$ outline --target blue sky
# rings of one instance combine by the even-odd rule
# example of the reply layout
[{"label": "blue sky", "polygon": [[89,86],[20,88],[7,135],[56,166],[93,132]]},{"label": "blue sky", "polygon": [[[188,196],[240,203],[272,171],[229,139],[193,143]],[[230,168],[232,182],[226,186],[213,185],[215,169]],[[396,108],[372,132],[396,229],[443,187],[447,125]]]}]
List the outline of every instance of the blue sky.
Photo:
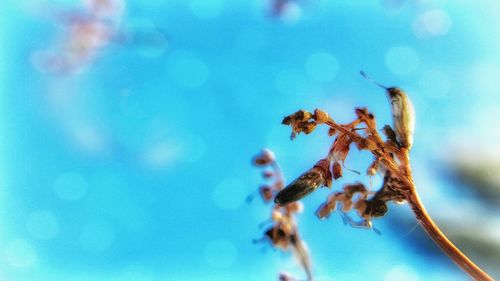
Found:
[{"label": "blue sky", "polygon": [[[281,269],[302,275],[291,257],[250,242],[261,235],[257,225],[269,217],[269,209],[256,201],[248,205],[244,200],[260,184],[259,171],[250,165],[250,158],[264,146],[274,150],[288,180],[292,180],[326,154],[330,142],[324,129],[290,142],[289,129],[279,124],[282,117],[300,109],[324,108],[336,121],[350,122],[355,106],[368,106],[382,125],[390,122],[389,106],[383,91],[360,77],[359,70],[364,70],[383,84],[401,86],[412,98],[417,116],[415,140],[412,156],[416,183],[432,215],[447,217],[459,201],[468,212],[455,215],[472,221],[488,213],[440,176],[441,159],[480,147],[481,153],[498,155],[494,146],[500,138],[491,121],[498,120],[500,59],[497,15],[500,7],[494,0],[479,5],[473,1],[407,1],[397,8],[386,7],[378,1],[310,1],[291,8],[283,20],[268,17],[266,1],[128,1],[119,21],[121,30],[155,39],[152,45],[139,41],[111,43],[99,50],[94,60],[70,76],[45,73],[33,60],[37,51],[57,49],[65,28],[40,11],[50,2],[6,0],[0,4],[0,111],[1,125],[0,260],[0,280],[274,280]],[[321,280],[353,280],[369,275],[372,280],[466,280],[465,276],[431,244],[420,248],[411,246],[411,236],[404,236],[414,225],[397,225],[398,217],[411,217],[408,207],[391,205],[388,217],[374,222],[384,235],[345,227],[338,216],[319,222],[312,213],[329,192],[322,189],[304,200],[305,210],[298,221],[313,258],[315,275]],[[355,153],[346,162],[350,168],[363,171],[371,159],[367,154]],[[79,9],[82,4],[76,1],[53,1],[49,4],[62,10]],[[343,180],[368,182],[369,178],[347,173]],[[498,222],[491,231],[499,231]]]}]

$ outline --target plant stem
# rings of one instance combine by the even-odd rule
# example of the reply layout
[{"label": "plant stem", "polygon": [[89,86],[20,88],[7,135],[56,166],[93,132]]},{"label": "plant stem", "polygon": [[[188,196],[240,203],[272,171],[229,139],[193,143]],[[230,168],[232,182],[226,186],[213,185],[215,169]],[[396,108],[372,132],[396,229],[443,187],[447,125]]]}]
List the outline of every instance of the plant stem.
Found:
[{"label": "plant stem", "polygon": [[[404,193],[419,223],[429,236],[448,256],[456,264],[465,272],[471,276],[474,280],[483,281],[493,281],[493,278],[481,269],[475,264],[454,245],[443,233],[428,214],[416,191],[416,188],[412,178],[409,153],[408,149],[401,150],[397,155],[401,162],[399,166],[392,160],[392,157],[388,157],[384,151],[379,149],[371,150],[375,157],[380,159],[384,166],[400,179],[406,188]],[[354,142],[359,142],[364,138],[360,135],[347,129],[336,123],[330,118],[325,124],[341,132],[350,136]],[[366,142],[374,142],[373,140],[366,138]]]},{"label": "plant stem", "polygon": [[432,240],[447,254],[450,259],[475,280],[484,281],[493,281],[492,277],[482,270],[457,248],[443,233],[428,214],[413,186],[412,192],[408,194],[407,199],[415,215],[417,220]]}]

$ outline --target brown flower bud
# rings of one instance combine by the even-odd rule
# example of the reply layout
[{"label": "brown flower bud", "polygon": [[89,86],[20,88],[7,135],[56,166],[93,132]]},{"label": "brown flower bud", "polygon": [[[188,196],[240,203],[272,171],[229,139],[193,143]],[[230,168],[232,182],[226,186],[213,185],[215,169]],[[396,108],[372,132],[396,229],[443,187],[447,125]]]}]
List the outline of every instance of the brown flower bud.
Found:
[{"label": "brown flower bud", "polygon": [[335,129],[330,127],[328,131],[328,135],[331,136],[335,135],[336,134],[336,130]]},{"label": "brown flower bud", "polygon": [[259,192],[262,198],[266,203],[270,201],[273,197],[273,194],[272,189],[270,186],[266,185],[259,187]]},{"label": "brown flower bud", "polygon": [[377,173],[379,166],[379,162],[377,161],[373,161],[367,169],[367,175],[372,176],[373,176]]},{"label": "brown flower bud", "polygon": [[317,109],[315,109],[313,116],[314,120],[319,124],[323,124],[324,123],[330,119],[329,115],[325,112],[321,110]]}]

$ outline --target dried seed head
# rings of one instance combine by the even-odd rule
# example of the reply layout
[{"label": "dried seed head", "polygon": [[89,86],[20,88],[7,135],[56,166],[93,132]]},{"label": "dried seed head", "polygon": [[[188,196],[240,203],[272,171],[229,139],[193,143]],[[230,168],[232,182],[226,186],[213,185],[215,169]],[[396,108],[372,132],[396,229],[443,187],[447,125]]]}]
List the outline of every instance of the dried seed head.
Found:
[{"label": "dried seed head", "polygon": [[303,133],[308,134],[310,133],[316,128],[317,124],[314,122],[299,122],[294,130],[296,133],[305,132]]},{"label": "dried seed head", "polygon": [[341,164],[337,161],[335,161],[332,168],[333,172],[333,178],[336,180],[341,177],[342,177],[342,168]]},{"label": "dried seed head", "polygon": [[365,200],[366,202],[366,208],[364,212],[365,215],[368,215],[372,217],[380,217],[385,215],[388,210],[386,203],[381,200],[373,199],[371,200]]},{"label": "dried seed head", "polygon": [[259,192],[261,196],[261,197],[265,203],[270,202],[268,201],[272,200],[273,196],[272,188],[270,186],[266,185],[259,187]]},{"label": "dried seed head", "polygon": [[330,163],[327,159],[323,159],[318,161],[315,166],[304,173],[292,182],[282,190],[275,196],[274,202],[279,205],[283,206],[301,199],[315,190],[320,186],[327,185],[328,181],[328,178],[331,178],[331,173],[329,167]]},{"label": "dried seed head", "polygon": [[315,109],[313,117],[317,124],[322,124],[329,120],[330,119],[329,115],[325,112],[321,110],[317,109]]},{"label": "dried seed head", "polygon": [[292,127],[291,139],[295,138],[296,134],[303,132],[307,134],[311,133],[316,127],[316,121],[310,121],[313,117],[312,113],[302,110],[300,110],[288,116],[283,119],[282,124],[289,125]]},{"label": "dried seed head", "polygon": [[268,165],[274,161],[275,160],[275,156],[273,152],[271,150],[267,149],[263,149],[260,153],[253,158],[253,164],[257,166],[264,166]]},{"label": "dried seed head", "polygon": [[312,118],[313,115],[311,113],[304,110],[300,110],[288,116],[287,116],[282,120],[282,124],[288,125],[292,125],[294,123],[307,121]]}]

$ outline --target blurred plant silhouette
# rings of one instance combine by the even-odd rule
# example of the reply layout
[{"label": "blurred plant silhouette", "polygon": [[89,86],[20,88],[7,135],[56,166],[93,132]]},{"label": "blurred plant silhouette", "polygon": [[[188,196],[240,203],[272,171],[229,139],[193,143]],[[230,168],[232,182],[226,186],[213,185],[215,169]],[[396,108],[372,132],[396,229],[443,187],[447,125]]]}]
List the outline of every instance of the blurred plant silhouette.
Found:
[{"label": "blurred plant silhouette", "polygon": [[[303,211],[303,205],[299,202],[294,202],[285,206],[280,206],[277,204],[273,204],[271,214],[271,226],[267,227],[264,232],[264,236],[259,240],[255,240],[255,242],[266,241],[270,243],[273,247],[286,251],[291,249],[299,261],[307,276],[307,280],[312,280],[312,266],[306,244],[301,238],[298,231],[298,227],[295,215]],[[256,155],[253,160],[254,165],[265,169],[262,174],[264,179],[273,181],[272,184],[266,184],[260,187],[258,191],[260,196],[266,205],[273,200],[276,193],[283,189],[284,185],[284,177],[278,163],[276,162],[274,153],[267,149],[263,149],[260,154]],[[298,280],[284,272],[279,275],[279,281],[289,281]],[[249,200],[253,199],[250,195]]]},{"label": "blurred plant silhouette", "polygon": [[49,8],[47,12],[59,22],[65,31],[64,35],[56,45],[50,50],[34,52],[32,56],[35,65],[41,70],[45,72],[59,74],[71,74],[80,71],[82,68],[91,63],[101,50],[112,41],[117,39],[120,20],[122,16],[125,3],[121,0],[87,0],[82,3],[81,8],[70,11],[53,11]]}]

